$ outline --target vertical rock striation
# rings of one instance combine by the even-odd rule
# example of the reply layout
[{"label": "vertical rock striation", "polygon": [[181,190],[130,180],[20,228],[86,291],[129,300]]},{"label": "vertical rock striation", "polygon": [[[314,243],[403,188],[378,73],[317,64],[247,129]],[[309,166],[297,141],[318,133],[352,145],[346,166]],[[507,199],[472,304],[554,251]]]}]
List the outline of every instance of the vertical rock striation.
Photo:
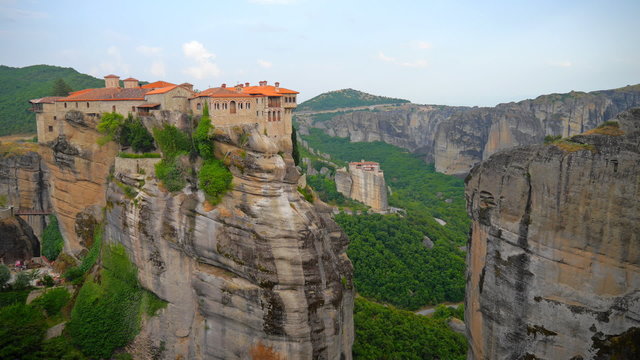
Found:
[{"label": "vertical rock striation", "polygon": [[469,247],[466,308],[465,316],[470,344],[470,359],[582,359],[635,358],[639,357],[640,323],[640,109],[634,109],[617,116],[619,128],[599,129],[558,144],[521,147],[497,153],[473,169],[467,179],[468,211],[473,220]]},{"label": "vertical rock striation", "polygon": [[350,359],[353,340],[353,307],[352,266],[345,253],[348,239],[330,217],[329,210],[318,208],[304,200],[297,191],[298,173],[289,154],[278,155],[279,147],[269,138],[250,126],[245,126],[243,132],[249,134],[247,146],[239,147],[238,129],[216,128],[216,150],[218,158],[225,158],[234,173],[233,188],[215,208],[204,201],[203,193],[190,186],[178,193],[170,194],[162,189],[151,174],[142,175],[117,167],[114,179],[139,190],[134,199],[127,198],[120,187],[111,183],[108,190],[105,240],[124,244],[139,270],[139,278],[143,286],[168,302],[167,308],[146,323],[136,342],[158,348],[164,343],[164,358],[203,359],[258,359],[266,355],[283,359]]},{"label": "vertical rock striation", "polygon": [[387,189],[384,177],[384,173],[379,169],[379,164],[370,162],[368,163],[375,164],[373,168],[367,170],[357,165],[361,163],[350,163],[348,172],[345,168],[340,169],[336,171],[335,179],[337,191],[347,197],[361,202],[371,207],[373,211],[385,213],[388,209],[387,194]]}]

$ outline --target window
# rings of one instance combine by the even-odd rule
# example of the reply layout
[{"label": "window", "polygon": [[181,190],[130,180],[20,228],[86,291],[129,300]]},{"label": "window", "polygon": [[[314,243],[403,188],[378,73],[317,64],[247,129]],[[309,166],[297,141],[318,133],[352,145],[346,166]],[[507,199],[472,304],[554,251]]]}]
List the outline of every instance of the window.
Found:
[{"label": "window", "polygon": [[57,116],[53,116],[53,120],[57,120]]},{"label": "window", "polygon": [[238,105],[239,109],[243,109],[243,103],[239,102],[241,103],[238,103]]},{"label": "window", "polygon": [[48,126],[48,131],[51,132],[53,131],[53,126]]},{"label": "window", "polygon": [[131,111],[134,112],[135,112],[135,106],[132,106]]},{"label": "window", "polygon": [[116,112],[116,107],[114,104],[112,107],[112,112]]},{"label": "window", "polygon": [[90,103],[88,101],[86,104],[87,109],[88,108],[90,107]]},{"label": "window", "polygon": [[67,104],[66,101],[64,104],[64,108],[67,108]]},{"label": "window", "polygon": [[281,119],[281,111],[277,111],[277,121],[280,121]]},{"label": "window", "polygon": [[259,111],[256,111],[256,116],[259,117],[260,116]]},{"label": "window", "polygon": [[197,110],[201,110],[201,104],[199,103],[197,103]]},{"label": "window", "polygon": [[250,109],[250,102],[246,102],[246,109]]},{"label": "window", "polygon": [[77,109],[78,107],[78,102],[75,103],[76,107]]},{"label": "window", "polygon": [[230,107],[229,109],[231,114],[235,114],[236,112],[236,102],[234,101],[230,101]]}]

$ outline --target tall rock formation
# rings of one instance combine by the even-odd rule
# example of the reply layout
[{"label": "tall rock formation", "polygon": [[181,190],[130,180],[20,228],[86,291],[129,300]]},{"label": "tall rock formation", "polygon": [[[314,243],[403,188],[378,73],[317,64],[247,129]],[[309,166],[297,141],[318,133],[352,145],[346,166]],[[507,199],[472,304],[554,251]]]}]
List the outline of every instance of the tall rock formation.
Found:
[{"label": "tall rock formation", "polygon": [[628,359],[640,357],[640,211],[640,109],[633,109],[616,117],[619,127],[612,126],[597,129],[554,144],[522,147],[497,153],[473,169],[467,179],[466,195],[469,213],[473,220],[469,248],[465,314],[471,359]]},{"label": "tall rock formation", "polygon": [[[49,210],[48,175],[44,162],[38,153],[38,145],[31,143],[2,143],[3,153],[0,157],[0,194],[7,205],[11,205],[16,209],[28,209],[38,211]],[[40,237],[46,225],[46,220],[44,216],[38,215],[36,216],[23,216],[36,236]]]},{"label": "tall rock formation", "polygon": [[[164,344],[164,358],[202,359],[350,359],[353,340],[353,307],[352,266],[345,253],[348,239],[330,217],[329,209],[318,208],[304,200],[297,191],[298,172],[289,153],[280,154],[276,143],[252,126],[246,125],[241,129],[216,127],[216,153],[219,158],[225,158],[233,172],[233,189],[214,207],[204,201],[204,194],[191,185],[180,192],[171,194],[162,189],[148,170],[143,175],[131,170],[137,167],[116,164],[115,180],[136,188],[137,194],[132,200],[124,194],[121,186],[111,183],[108,190],[105,240],[124,244],[138,269],[141,284],[168,303],[167,308],[144,325],[135,344]],[[241,133],[247,134],[248,143],[242,146]]]},{"label": "tall rock formation", "polygon": [[383,172],[380,168],[378,163],[374,162],[350,162],[348,170],[343,168],[336,171],[335,178],[337,191],[347,197],[361,202],[371,207],[372,211],[384,213],[388,210],[387,193],[387,189]]},{"label": "tall rock formation", "polygon": [[466,175],[473,165],[487,158],[498,150],[515,146],[541,143],[546,135],[572,136],[593,128],[624,110],[640,105],[640,84],[613,90],[597,91],[588,93],[576,92],[541,96],[535,99],[497,105],[493,108],[405,105],[396,110],[386,111],[359,111],[339,115],[330,120],[311,125],[322,129],[332,136],[349,137],[351,141],[383,141],[425,156],[425,161],[435,163],[437,171],[454,175]]},{"label": "tall rock formation", "polygon": [[0,215],[0,264],[11,264],[17,261],[22,261],[29,260],[35,256],[40,256],[40,244],[32,229],[25,221],[18,217],[12,216],[5,216],[5,210]]}]

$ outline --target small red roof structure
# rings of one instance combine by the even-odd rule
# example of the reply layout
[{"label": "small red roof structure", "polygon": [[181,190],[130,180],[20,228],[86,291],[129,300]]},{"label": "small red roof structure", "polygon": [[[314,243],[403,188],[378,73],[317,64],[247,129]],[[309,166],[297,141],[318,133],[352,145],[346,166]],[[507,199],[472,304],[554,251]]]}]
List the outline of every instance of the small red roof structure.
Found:
[{"label": "small red roof structure", "polygon": [[174,89],[178,87],[178,85],[170,85],[172,86],[163,87],[154,89],[146,93],[146,95],[161,94],[163,94]]},{"label": "small red roof structure", "polygon": [[141,88],[146,89],[153,89],[166,87],[175,85],[175,84],[163,81],[158,81],[151,83],[141,86]]},{"label": "small red roof structure", "polygon": [[123,80],[124,81],[137,81],[139,80],[131,77],[128,78]]},{"label": "small red roof structure", "polygon": [[111,74],[104,77],[105,78],[119,78],[119,76]]}]

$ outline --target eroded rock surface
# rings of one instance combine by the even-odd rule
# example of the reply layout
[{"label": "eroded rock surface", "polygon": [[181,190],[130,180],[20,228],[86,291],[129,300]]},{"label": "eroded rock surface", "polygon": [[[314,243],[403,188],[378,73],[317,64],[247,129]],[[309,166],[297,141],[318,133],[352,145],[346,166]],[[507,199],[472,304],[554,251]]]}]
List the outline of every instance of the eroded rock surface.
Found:
[{"label": "eroded rock surface", "polygon": [[504,104],[491,108],[475,108],[407,104],[390,111],[359,111],[336,116],[332,120],[313,124],[332,136],[349,137],[351,141],[383,141],[425,156],[427,162],[435,163],[437,171],[454,175],[466,175],[473,165],[487,158],[499,150],[516,146],[541,143],[546,135],[572,136],[593,128],[624,110],[640,105],[640,89],[638,85],[618,89],[586,93],[578,92],[541,96],[536,99]]},{"label": "eroded rock surface", "polygon": [[640,322],[640,109],[633,109],[618,116],[619,129],[625,133],[620,136],[596,134],[575,136],[567,146],[543,145],[524,147],[499,152],[473,169],[467,179],[466,195],[469,213],[473,220],[469,248],[465,316],[470,345],[470,359],[582,359],[637,358]]},{"label": "eroded rock surface", "polygon": [[40,245],[38,240],[30,226],[23,220],[18,217],[9,217],[0,219],[0,263],[9,264],[19,261],[31,260],[33,256],[40,256]]},{"label": "eroded rock surface", "polygon": [[274,141],[248,126],[241,130],[250,134],[248,144],[240,149],[237,129],[216,128],[216,153],[219,158],[226,158],[234,174],[233,188],[215,208],[204,201],[204,195],[192,186],[187,186],[182,192],[170,194],[163,190],[151,174],[136,174],[116,167],[115,180],[135,185],[138,195],[133,199],[127,198],[119,187],[112,183],[108,190],[105,240],[125,245],[139,270],[139,277],[143,286],[168,303],[167,308],[146,323],[136,342],[157,349],[164,343],[162,358],[205,359],[258,359],[262,353],[285,359],[350,359],[353,340],[353,305],[352,266],[345,253],[348,239],[330,217],[329,209],[319,208],[305,201],[297,191],[298,173],[289,154],[278,154],[279,148]]}]

